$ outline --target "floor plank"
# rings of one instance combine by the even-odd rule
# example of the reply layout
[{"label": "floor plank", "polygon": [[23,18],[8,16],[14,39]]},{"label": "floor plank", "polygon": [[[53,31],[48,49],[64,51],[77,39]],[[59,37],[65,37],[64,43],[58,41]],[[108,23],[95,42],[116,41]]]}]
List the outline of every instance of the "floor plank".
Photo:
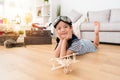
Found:
[{"label": "floor plank", "polygon": [[120,80],[120,47],[119,45],[101,44],[97,52],[95,53],[89,53],[84,55],[78,56],[77,55],[77,59],[80,61],[72,66],[73,70],[70,74],[64,74],[62,69],[57,70],[55,71],[51,71],[51,65],[49,61],[52,56],[53,56],[53,52],[55,45],[54,41],[53,44],[47,45],[27,45],[27,48],[23,47],[5,48],[4,46],[0,46],[0,80]]}]

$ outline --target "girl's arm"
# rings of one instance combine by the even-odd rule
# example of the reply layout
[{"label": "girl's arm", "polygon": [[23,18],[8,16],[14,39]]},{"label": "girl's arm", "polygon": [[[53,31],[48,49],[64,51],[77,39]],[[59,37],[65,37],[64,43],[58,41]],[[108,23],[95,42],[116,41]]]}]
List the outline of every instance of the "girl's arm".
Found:
[{"label": "girl's arm", "polygon": [[60,57],[65,57],[63,56],[69,55],[73,53],[73,51],[69,50],[67,50],[67,44],[68,46],[67,41],[67,40],[64,39],[62,43],[60,53]]},{"label": "girl's arm", "polygon": [[60,53],[60,57],[66,56],[67,50],[67,40],[65,38],[62,42]]},{"label": "girl's arm", "polygon": [[67,50],[68,43],[67,43],[70,38],[71,40],[72,36],[72,31],[71,29],[68,33],[68,36],[67,37],[63,39],[60,52],[60,57],[62,57],[73,53],[73,51],[69,50]]},{"label": "girl's arm", "polygon": [[57,47],[56,48],[54,52],[55,56],[56,57],[60,57],[60,53],[62,42],[64,40],[60,40],[60,42],[59,42]]}]

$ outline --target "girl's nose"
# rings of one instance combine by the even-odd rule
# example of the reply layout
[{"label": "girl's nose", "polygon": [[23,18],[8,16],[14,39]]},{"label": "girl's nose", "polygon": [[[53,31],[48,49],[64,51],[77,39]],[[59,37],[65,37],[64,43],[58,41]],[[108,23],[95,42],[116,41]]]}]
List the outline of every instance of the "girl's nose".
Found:
[{"label": "girl's nose", "polygon": [[62,28],[61,30],[62,32],[65,31],[65,28]]}]

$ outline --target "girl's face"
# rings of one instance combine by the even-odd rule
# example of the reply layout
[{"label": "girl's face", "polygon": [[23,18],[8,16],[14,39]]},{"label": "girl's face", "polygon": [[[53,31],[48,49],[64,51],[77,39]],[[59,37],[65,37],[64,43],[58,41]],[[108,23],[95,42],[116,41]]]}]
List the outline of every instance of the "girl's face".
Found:
[{"label": "girl's face", "polygon": [[60,38],[66,38],[69,34],[70,32],[72,35],[72,27],[71,26],[67,24],[62,21],[60,21],[57,25],[55,30],[56,30],[57,37]]}]

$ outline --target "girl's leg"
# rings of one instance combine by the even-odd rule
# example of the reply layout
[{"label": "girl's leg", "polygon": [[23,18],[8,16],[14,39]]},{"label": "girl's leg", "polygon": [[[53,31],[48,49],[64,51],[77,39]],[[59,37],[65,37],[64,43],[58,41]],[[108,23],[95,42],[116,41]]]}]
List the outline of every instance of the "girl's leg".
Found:
[{"label": "girl's leg", "polygon": [[100,26],[100,22],[96,21],[94,23],[95,28],[94,33],[95,35],[94,40],[94,44],[97,48],[99,45],[99,34]]}]

